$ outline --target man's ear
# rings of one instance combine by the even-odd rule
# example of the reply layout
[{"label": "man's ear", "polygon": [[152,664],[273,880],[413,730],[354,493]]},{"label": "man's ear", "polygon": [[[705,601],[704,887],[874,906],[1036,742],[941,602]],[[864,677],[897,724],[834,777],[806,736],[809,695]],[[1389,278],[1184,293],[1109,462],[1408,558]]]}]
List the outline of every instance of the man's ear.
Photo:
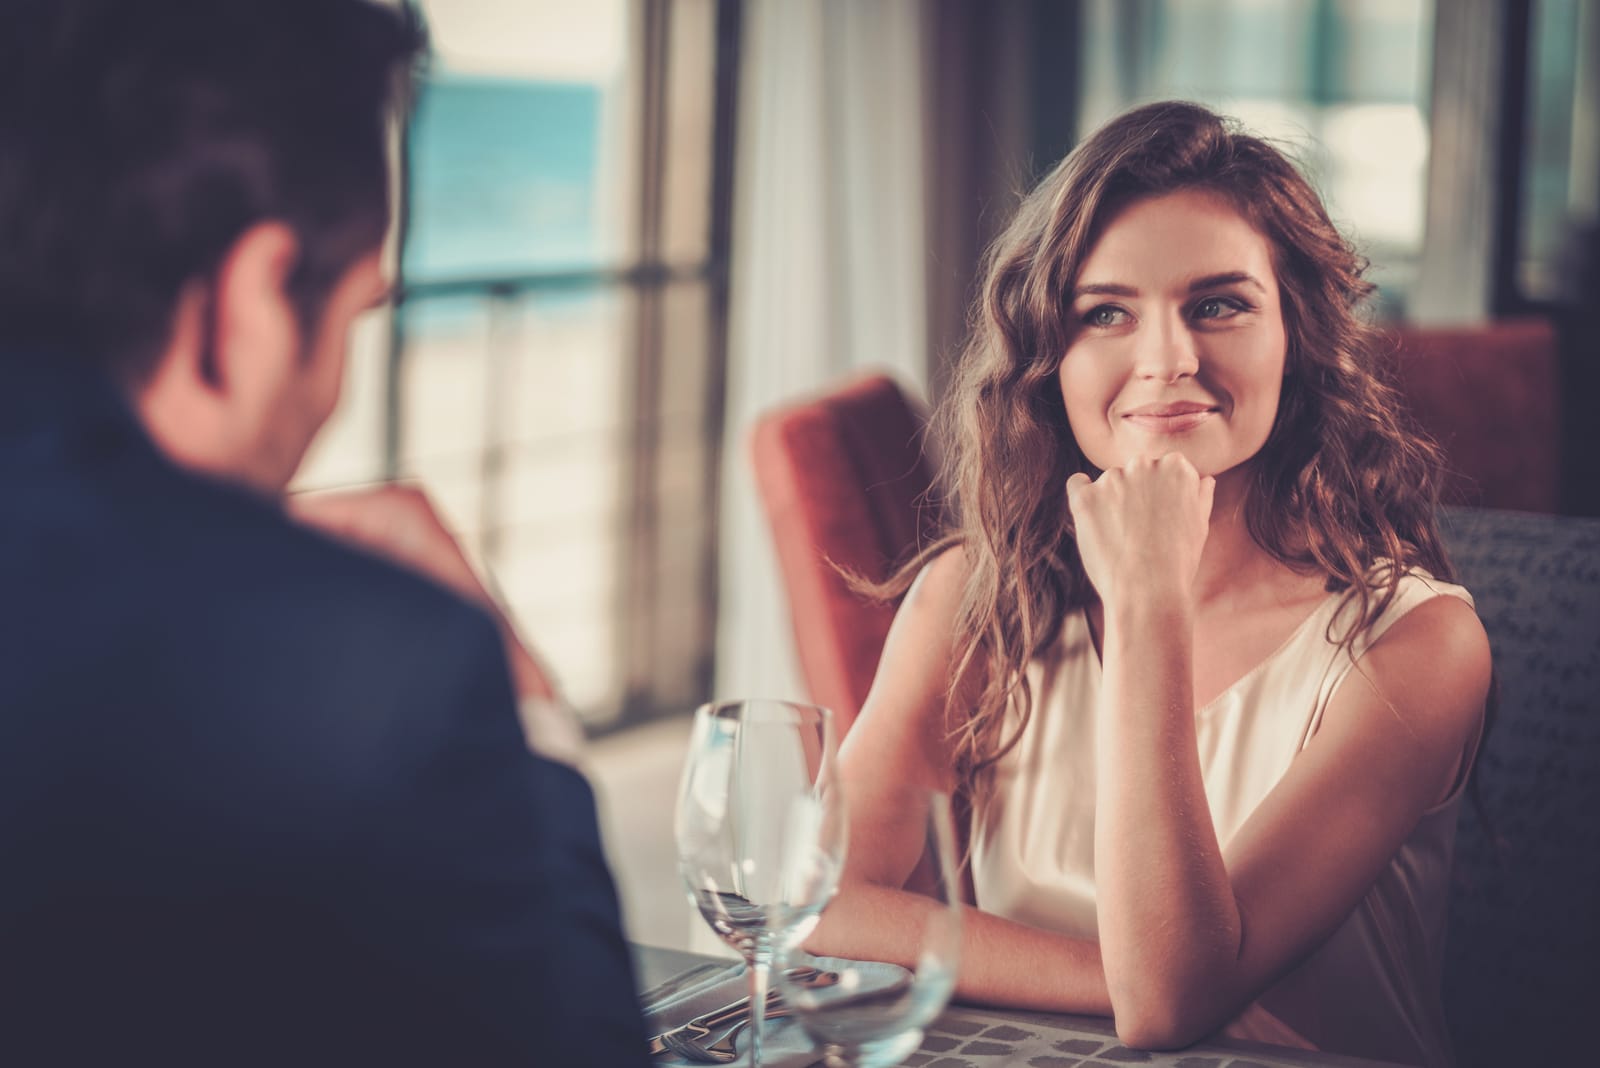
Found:
[{"label": "man's ear", "polygon": [[210,320],[203,328],[209,330],[209,351],[201,356],[211,364],[203,369],[217,389],[249,402],[262,397],[283,374],[292,372],[301,352],[301,327],[287,285],[300,256],[299,241],[291,229],[279,221],[266,221],[248,228],[231,246],[215,273],[211,295]]},{"label": "man's ear", "polygon": [[194,279],[185,285],[174,308],[171,335],[148,375],[131,385],[134,404],[149,433],[171,458],[186,466],[231,477],[247,468],[277,407],[277,401],[299,369],[301,337],[295,309],[286,289],[299,254],[298,242],[289,227],[274,221],[253,225],[234,242],[211,279]]}]

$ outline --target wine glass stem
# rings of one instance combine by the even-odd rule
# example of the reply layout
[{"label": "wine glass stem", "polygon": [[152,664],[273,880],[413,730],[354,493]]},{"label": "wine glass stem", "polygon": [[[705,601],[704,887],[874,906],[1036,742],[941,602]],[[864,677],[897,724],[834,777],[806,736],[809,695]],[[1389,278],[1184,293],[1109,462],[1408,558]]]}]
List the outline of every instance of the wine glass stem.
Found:
[{"label": "wine glass stem", "polygon": [[769,987],[770,969],[770,959],[765,955],[758,955],[750,963],[749,969],[750,981],[750,1064],[751,1068],[760,1068],[763,1062],[763,1048],[766,1002]]}]

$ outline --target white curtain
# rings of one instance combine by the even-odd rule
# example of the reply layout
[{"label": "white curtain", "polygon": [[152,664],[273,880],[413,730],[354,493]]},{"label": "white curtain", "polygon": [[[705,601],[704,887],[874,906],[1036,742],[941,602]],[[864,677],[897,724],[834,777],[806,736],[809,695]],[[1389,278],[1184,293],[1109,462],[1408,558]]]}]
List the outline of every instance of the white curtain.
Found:
[{"label": "white curtain", "polygon": [[803,697],[786,601],[749,463],[748,430],[758,413],[829,386],[857,368],[880,367],[925,393],[928,372],[924,138],[926,6],[918,0],[754,0],[746,7],[737,162],[725,459],[723,473],[716,697]]}]

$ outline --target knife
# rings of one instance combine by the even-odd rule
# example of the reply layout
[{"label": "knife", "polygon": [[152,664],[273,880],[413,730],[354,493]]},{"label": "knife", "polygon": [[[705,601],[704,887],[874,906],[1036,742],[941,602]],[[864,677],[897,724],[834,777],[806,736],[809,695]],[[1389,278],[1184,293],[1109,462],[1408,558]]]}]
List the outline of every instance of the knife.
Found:
[{"label": "knife", "polygon": [[[649,1056],[656,1056],[670,1052],[667,1042],[669,1035],[676,1039],[695,1041],[705,1038],[715,1029],[747,1015],[750,999],[748,995],[722,1007],[703,1014],[652,1038],[649,1047]],[[814,968],[804,967],[790,970],[787,974],[791,981],[808,986],[830,986],[839,980],[836,972],[823,972]],[[773,989],[767,993],[766,1004],[769,1012],[781,999],[777,990]]]}]

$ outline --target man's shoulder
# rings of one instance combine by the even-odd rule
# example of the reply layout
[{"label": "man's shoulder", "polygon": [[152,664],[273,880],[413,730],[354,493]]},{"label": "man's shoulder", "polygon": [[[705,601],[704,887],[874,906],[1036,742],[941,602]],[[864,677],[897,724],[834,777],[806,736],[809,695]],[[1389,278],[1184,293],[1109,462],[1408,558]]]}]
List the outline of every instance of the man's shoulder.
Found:
[{"label": "man's shoulder", "polygon": [[341,679],[401,698],[423,684],[423,679],[459,669],[464,660],[480,670],[486,662],[503,666],[503,651],[495,625],[485,611],[430,579],[292,521],[271,503],[236,499],[214,503],[207,537],[187,547],[187,557],[170,556],[162,570],[186,589],[188,602],[172,605],[191,625],[213,619],[236,645],[331,683]]},{"label": "man's shoulder", "polygon": [[164,581],[180,583],[195,600],[224,601],[249,610],[247,614],[280,613],[298,618],[302,627],[313,631],[346,630],[353,625],[392,630],[416,625],[426,629],[453,628],[485,617],[479,609],[432,580],[291,519],[279,502],[204,479],[180,476],[168,497],[137,518],[145,536],[128,563],[138,563],[140,556]]},{"label": "man's shoulder", "polygon": [[169,680],[181,679],[194,697],[321,703],[347,701],[357,692],[394,703],[449,683],[452,671],[505,671],[498,631],[485,612],[429,580],[292,521],[278,502],[148,459],[131,461],[113,474],[65,470],[5,508],[0,534],[16,551],[0,568],[13,595],[11,621],[33,620],[28,642],[47,660],[71,654],[87,662],[115,660],[102,674],[133,687],[164,694]]}]

